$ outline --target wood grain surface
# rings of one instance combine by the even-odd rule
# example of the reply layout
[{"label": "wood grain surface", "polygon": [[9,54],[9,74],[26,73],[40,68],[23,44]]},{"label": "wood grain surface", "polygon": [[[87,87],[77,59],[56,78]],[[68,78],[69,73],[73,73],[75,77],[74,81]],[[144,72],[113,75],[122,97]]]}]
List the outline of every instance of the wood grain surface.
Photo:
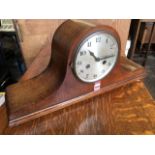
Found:
[{"label": "wood grain surface", "polygon": [[1,106],[0,107],[0,134],[2,134],[4,129],[6,128],[8,124],[8,120],[7,115],[6,105],[5,104]]},{"label": "wood grain surface", "polygon": [[5,134],[155,134],[155,103],[142,82],[136,82],[111,91],[110,93],[106,93],[96,97],[74,105],[68,107],[40,118],[34,120],[12,128],[8,128],[5,130]]}]

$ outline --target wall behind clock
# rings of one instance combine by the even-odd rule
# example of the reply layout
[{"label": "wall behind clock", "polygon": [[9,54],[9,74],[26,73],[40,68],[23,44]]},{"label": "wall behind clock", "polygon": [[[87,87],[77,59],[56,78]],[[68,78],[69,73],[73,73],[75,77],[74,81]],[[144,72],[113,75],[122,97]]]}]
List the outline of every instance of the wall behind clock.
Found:
[{"label": "wall behind clock", "polygon": [[[40,71],[44,69],[47,65],[50,58],[50,50],[46,50],[46,52],[42,50],[45,44],[48,43],[50,49],[51,43],[52,38],[55,31],[59,25],[65,21],[65,20],[58,19],[46,20],[27,20],[23,19],[25,20],[17,20],[17,24],[19,25],[20,31],[22,38],[20,43],[21,45],[23,55],[27,68],[28,68],[35,63],[39,62],[41,68]],[[91,19],[93,20],[84,20],[86,21],[97,24],[103,24],[111,26],[115,28],[118,32],[121,38],[121,54],[124,55],[125,48],[129,30],[131,20],[127,19],[96,19],[98,20]]]}]

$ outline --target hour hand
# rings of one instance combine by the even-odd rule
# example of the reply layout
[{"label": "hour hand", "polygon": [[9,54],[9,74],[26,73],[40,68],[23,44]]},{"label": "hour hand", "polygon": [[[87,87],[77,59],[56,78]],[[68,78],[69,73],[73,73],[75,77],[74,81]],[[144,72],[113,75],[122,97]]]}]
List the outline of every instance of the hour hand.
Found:
[{"label": "hour hand", "polygon": [[90,54],[95,60],[96,61],[100,61],[100,59],[95,56],[94,53],[89,50],[88,50]]}]

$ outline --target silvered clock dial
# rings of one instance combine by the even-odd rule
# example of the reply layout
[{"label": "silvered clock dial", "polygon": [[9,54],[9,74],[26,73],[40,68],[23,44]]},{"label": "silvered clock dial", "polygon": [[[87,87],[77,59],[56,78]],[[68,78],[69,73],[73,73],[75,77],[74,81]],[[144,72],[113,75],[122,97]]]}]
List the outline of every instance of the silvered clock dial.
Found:
[{"label": "silvered clock dial", "polygon": [[80,44],[77,49],[74,61],[74,71],[76,75],[81,81],[86,82],[95,82],[105,77],[113,69],[115,65],[119,54],[119,50],[118,43],[115,37],[111,35],[111,34],[104,31],[99,31],[94,33],[93,33],[85,38]]}]

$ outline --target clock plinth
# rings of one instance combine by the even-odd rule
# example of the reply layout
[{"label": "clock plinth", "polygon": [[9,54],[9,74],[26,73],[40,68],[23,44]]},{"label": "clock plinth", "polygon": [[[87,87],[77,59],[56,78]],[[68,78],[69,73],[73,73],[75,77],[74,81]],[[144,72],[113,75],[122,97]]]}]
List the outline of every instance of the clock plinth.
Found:
[{"label": "clock plinth", "polygon": [[74,21],[69,20],[60,26],[56,32],[52,44],[52,55],[50,63],[46,70],[38,76],[32,79],[18,83],[9,87],[7,90],[7,105],[9,109],[9,125],[14,126],[34,119],[45,115],[73,104],[82,101],[86,100],[92,97],[111,90],[140,79],[144,78],[145,74],[145,70],[140,66],[132,62],[126,58],[120,56],[120,52],[119,50],[119,57],[116,64],[110,73],[104,78],[100,80],[100,87],[96,92],[94,89],[95,83],[86,83],[79,80],[74,74],[72,66],[75,54],[75,49],[77,49],[77,45],[88,35],[99,30],[103,30],[113,35],[117,38],[120,51],[120,42],[118,35],[112,28],[105,26],[96,26]]}]

